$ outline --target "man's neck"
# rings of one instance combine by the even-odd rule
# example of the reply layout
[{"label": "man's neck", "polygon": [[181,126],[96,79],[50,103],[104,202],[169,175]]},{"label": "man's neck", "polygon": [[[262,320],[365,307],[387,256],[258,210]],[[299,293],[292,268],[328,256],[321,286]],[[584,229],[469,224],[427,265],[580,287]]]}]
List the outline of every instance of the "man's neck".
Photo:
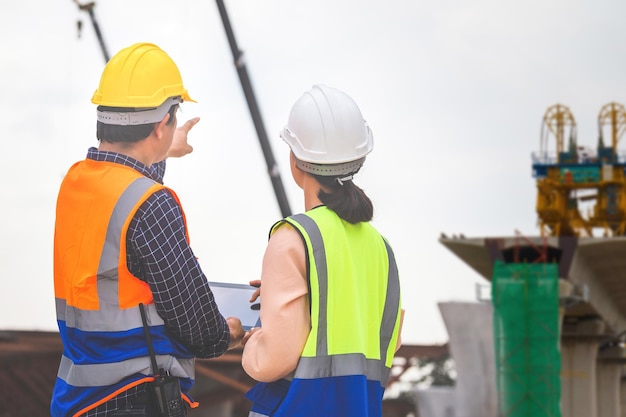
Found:
[{"label": "man's neck", "polygon": [[144,141],[133,143],[122,143],[118,142],[114,143],[106,142],[100,142],[98,149],[101,151],[105,151],[114,152],[128,156],[150,167],[153,163],[158,162],[153,160],[143,143]]}]

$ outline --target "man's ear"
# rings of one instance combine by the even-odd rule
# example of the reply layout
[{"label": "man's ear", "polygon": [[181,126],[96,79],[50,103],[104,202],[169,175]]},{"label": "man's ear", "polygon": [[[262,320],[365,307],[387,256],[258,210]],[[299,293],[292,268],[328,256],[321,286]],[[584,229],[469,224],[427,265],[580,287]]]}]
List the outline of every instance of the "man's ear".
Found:
[{"label": "man's ear", "polygon": [[169,111],[164,117],[160,123],[159,121],[156,125],[155,123],[154,131],[156,136],[160,139],[162,138],[164,129],[166,125],[169,120],[170,116]]}]

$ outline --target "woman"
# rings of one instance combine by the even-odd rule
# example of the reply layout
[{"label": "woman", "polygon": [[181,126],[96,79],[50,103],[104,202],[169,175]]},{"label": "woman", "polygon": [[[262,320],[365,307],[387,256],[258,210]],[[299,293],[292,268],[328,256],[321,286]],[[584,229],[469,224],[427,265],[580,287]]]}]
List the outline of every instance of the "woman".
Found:
[{"label": "woman", "polygon": [[347,94],[324,85],[315,85],[294,104],[288,122],[281,135],[291,149],[290,159],[292,176],[304,194],[305,213],[291,216],[278,222],[271,228],[269,242],[263,259],[261,318],[262,328],[253,329],[244,339],[243,366],[249,375],[260,382],[246,396],[253,402],[251,416],[338,416],[379,417],[382,413],[382,398],[394,354],[400,344],[401,317],[400,292],[397,269],[393,253],[388,243],[369,222],[374,214],[370,198],[351,181],[374,146],[372,134],[357,105]]}]

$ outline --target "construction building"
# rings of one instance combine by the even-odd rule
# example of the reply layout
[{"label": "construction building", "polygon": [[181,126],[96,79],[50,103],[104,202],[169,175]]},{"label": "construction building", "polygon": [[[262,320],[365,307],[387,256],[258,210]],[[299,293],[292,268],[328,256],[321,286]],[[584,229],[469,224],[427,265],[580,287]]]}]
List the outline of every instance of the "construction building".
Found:
[{"label": "construction building", "polygon": [[[539,232],[536,236],[525,236],[518,232],[506,237],[440,238],[441,243],[491,283],[492,318],[496,388],[498,401],[497,416],[626,417],[626,348],[626,156],[618,150],[619,139],[626,129],[626,109],[620,104],[613,102],[603,106],[598,116],[598,143],[595,149],[577,144],[575,119],[567,107],[559,104],[550,107],[544,115],[540,151],[533,154],[532,172],[537,184],[537,209]],[[553,138],[555,149],[548,149]]]}]

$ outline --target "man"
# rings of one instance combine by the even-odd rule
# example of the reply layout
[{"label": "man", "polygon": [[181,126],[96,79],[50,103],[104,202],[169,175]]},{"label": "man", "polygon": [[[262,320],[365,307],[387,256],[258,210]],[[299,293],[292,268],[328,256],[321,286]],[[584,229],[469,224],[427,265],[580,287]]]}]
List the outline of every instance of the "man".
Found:
[{"label": "man", "polygon": [[[177,129],[176,113],[180,103],[192,100],[184,86],[177,66],[167,54],[154,44],[139,43],[124,49],[114,56],[106,66],[91,102],[97,105],[97,136],[100,147],[89,149],[87,157],[70,168],[60,188],[57,204],[54,245],[54,275],[57,318],[64,349],[51,403],[51,416],[160,416],[154,401],[155,377],[162,377],[176,389],[175,400],[185,414],[184,400],[190,407],[198,406],[186,395],[194,381],[194,357],[212,358],[239,344],[244,332],[237,318],[224,319],[218,310],[205,277],[190,247],[183,210],[175,193],[162,184],[166,158],[182,156],[192,151],[187,142],[187,132],[200,120],[196,117]],[[155,358],[157,366],[151,366],[151,357]]]}]

